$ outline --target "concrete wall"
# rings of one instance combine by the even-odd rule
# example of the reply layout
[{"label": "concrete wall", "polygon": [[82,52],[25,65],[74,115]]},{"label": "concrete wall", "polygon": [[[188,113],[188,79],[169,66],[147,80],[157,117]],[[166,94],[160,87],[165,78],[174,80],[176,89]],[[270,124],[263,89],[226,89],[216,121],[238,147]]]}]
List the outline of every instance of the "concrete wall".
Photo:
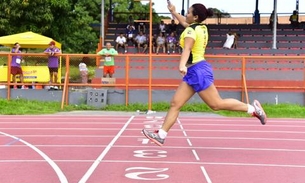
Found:
[{"label": "concrete wall", "polygon": [[[251,103],[254,99],[258,99],[262,103],[266,103],[275,104],[276,102],[281,103],[290,103],[304,105],[305,107],[305,93],[287,92],[249,92],[249,98]],[[16,90],[11,90],[11,98],[15,99],[19,98],[32,100],[51,101],[56,101],[60,102],[62,97],[62,91],[35,90],[24,90],[18,89]],[[107,104],[125,104],[125,90],[115,89],[108,88],[107,91]],[[145,104],[148,103],[148,90],[129,90],[129,103],[141,103]],[[69,104],[87,104],[87,90],[81,90],[77,91],[70,91],[69,98]],[[153,90],[152,95],[153,102],[169,102],[171,99],[175,91],[173,90]],[[220,91],[220,95],[224,98],[232,98],[241,99],[241,92],[232,92]],[[196,93],[189,101],[189,103],[195,103],[202,102],[198,95]],[[7,89],[0,89],[0,98],[6,98],[7,94]]]}]

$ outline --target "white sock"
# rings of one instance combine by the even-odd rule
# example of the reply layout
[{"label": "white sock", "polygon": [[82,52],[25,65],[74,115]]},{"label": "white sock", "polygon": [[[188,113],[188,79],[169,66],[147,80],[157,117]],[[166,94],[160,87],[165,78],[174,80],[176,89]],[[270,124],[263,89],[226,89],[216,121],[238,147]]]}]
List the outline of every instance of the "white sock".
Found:
[{"label": "white sock", "polygon": [[167,135],[167,132],[162,129],[159,129],[158,134],[161,139],[165,139]]},{"label": "white sock", "polygon": [[249,104],[248,105],[248,109],[247,113],[250,114],[254,114],[252,113],[256,111],[255,110],[254,106],[253,106]]}]

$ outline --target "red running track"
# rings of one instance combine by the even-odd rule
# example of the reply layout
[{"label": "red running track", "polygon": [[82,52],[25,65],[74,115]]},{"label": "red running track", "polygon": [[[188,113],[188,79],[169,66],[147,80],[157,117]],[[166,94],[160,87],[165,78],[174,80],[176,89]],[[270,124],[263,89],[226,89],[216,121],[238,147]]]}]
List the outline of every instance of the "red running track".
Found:
[{"label": "red running track", "polygon": [[163,147],[156,146],[145,139],[140,132],[142,128],[157,129],[162,122],[164,116],[55,116],[0,116],[0,182],[7,183],[105,183],[145,183],[149,182],[158,183],[252,183],[305,183],[305,119],[269,119],[268,124],[263,126],[254,118],[197,117],[181,116],[178,121],[170,132]]}]

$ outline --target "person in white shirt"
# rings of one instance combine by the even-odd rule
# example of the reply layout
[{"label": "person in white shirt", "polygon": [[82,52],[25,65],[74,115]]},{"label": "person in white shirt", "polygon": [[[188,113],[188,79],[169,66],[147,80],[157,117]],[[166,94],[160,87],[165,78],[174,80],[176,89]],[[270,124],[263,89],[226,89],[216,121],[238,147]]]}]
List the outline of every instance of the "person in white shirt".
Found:
[{"label": "person in white shirt", "polygon": [[156,40],[157,45],[156,54],[160,53],[159,52],[160,47],[161,48],[163,49],[163,53],[165,53],[166,49],[165,42],[166,44],[166,40],[164,34],[165,33],[160,32],[159,35]]},{"label": "person in white shirt", "polygon": [[120,33],[120,34],[116,39],[116,49],[117,51],[119,47],[123,48],[125,53],[127,53],[127,43],[126,39],[123,34],[124,33]]},{"label": "person in white shirt", "polygon": [[139,35],[137,35],[135,39],[138,50],[139,54],[140,53],[140,49],[142,46],[143,50],[142,52],[145,53],[145,50],[146,52],[148,46],[147,43],[147,39],[145,35],[144,36],[143,32],[140,32]]},{"label": "person in white shirt", "polygon": [[230,32],[226,34],[226,40],[223,46],[223,48],[228,49],[235,48],[236,50],[237,46],[237,38],[239,37],[238,34]]},{"label": "person in white shirt", "polygon": [[164,33],[165,35],[166,31],[166,23],[165,25],[164,21],[161,21],[158,28],[158,31]]}]

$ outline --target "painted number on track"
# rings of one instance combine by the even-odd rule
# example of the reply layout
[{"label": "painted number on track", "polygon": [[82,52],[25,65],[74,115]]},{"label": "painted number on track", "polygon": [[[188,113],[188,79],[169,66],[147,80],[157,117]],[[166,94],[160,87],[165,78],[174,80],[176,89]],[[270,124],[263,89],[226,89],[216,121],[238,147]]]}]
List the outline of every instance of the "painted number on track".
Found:
[{"label": "painted number on track", "polygon": [[167,151],[159,150],[138,150],[134,151],[134,156],[140,158],[165,158],[167,157],[166,153],[167,155]]},{"label": "painted number on track", "polygon": [[126,172],[130,171],[134,171],[133,172],[127,173],[125,175],[127,178],[139,180],[163,180],[169,178],[169,175],[165,174],[163,174],[161,173],[170,169],[168,168],[160,168],[142,167],[130,167],[125,170]]}]

